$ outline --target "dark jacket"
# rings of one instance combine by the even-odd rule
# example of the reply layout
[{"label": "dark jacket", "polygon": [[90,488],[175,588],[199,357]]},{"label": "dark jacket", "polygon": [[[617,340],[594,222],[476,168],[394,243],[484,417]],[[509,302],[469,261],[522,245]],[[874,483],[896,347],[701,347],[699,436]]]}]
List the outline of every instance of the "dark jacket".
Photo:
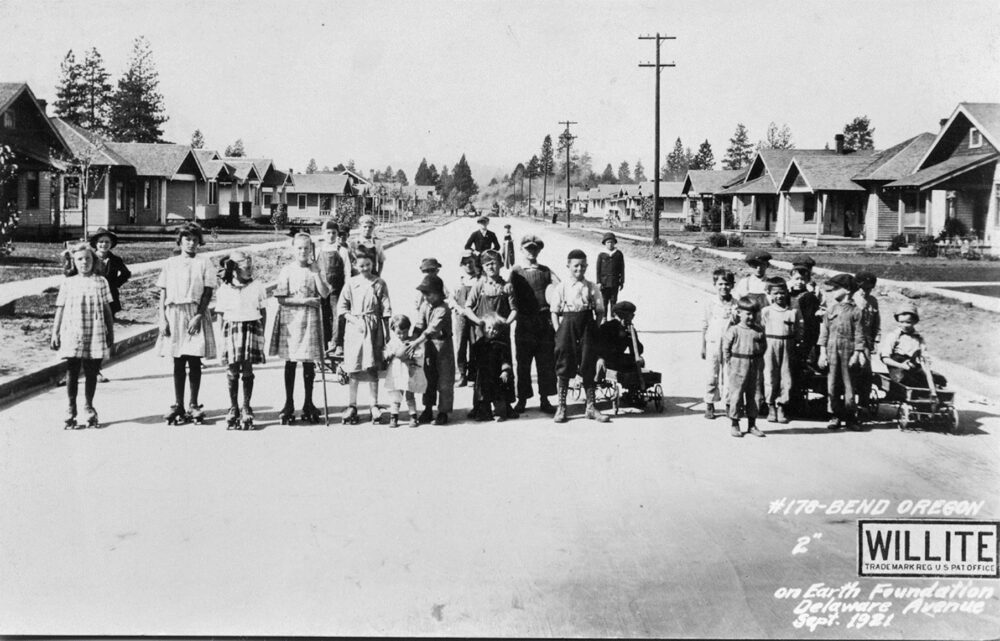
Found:
[{"label": "dark jacket", "polygon": [[317,254],[317,261],[320,272],[326,283],[330,286],[332,295],[338,297],[344,286],[346,278],[346,270],[343,258],[338,251],[328,252],[320,250]]},{"label": "dark jacket", "polygon": [[481,230],[477,230],[470,235],[463,249],[473,249],[476,253],[481,253],[489,249],[500,250],[500,244],[496,235],[492,231],[488,230],[483,234]]},{"label": "dark jacket", "polygon": [[598,257],[597,263],[596,274],[597,284],[603,289],[617,289],[624,285],[625,274],[624,257],[621,251],[616,251],[610,254],[606,252],[601,252]]}]

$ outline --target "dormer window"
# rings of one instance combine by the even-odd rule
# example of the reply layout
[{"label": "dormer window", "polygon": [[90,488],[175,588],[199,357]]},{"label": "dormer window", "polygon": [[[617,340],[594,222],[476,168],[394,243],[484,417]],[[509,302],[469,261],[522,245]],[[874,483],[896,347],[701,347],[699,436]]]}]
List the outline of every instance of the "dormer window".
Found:
[{"label": "dormer window", "polygon": [[970,131],[970,137],[969,148],[978,148],[982,147],[983,142],[982,138],[982,134],[977,128],[972,128]]},{"label": "dormer window", "polygon": [[4,128],[9,129],[14,129],[16,126],[16,122],[15,113],[11,110],[3,113],[3,124]]}]

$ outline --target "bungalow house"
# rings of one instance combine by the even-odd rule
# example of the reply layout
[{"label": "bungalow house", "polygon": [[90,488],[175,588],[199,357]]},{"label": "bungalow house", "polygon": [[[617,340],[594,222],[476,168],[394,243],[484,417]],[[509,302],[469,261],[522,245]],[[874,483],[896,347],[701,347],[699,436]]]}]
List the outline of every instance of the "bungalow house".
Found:
[{"label": "bungalow house", "polygon": [[370,192],[375,201],[376,210],[385,214],[390,215],[407,211],[413,211],[422,203],[437,198],[436,186],[404,185],[394,182],[388,183],[373,183]]},{"label": "bungalow house", "polygon": [[231,216],[240,216],[246,218],[261,215],[261,177],[253,160],[242,157],[223,157],[219,159],[231,168],[231,181],[226,185],[220,184],[219,197],[219,207],[221,212],[226,212]]},{"label": "bungalow house", "polygon": [[717,204],[721,204],[718,194],[728,186],[742,179],[746,173],[745,169],[733,170],[689,170],[682,183],[681,192],[685,199],[682,212],[683,217],[688,224],[700,224],[703,220],[705,212]]},{"label": "bungalow house", "polygon": [[914,173],[885,184],[886,192],[897,194],[897,228],[906,228],[909,194],[916,193],[918,202],[929,191],[945,192],[945,217],[960,220],[969,231],[985,241],[992,253],[1000,253],[1000,168],[997,163],[1000,153],[1000,103],[960,103],[946,121],[930,146],[917,163]]},{"label": "bungalow house", "polygon": [[[660,218],[662,222],[674,223],[677,228],[682,228],[686,221],[685,206],[687,200],[682,190],[686,182],[681,181],[671,182],[665,181],[659,181],[659,204]],[[646,181],[638,184],[640,198],[652,198],[654,194],[654,185],[652,181]],[[637,217],[641,217],[641,206]]]},{"label": "bungalow house", "polygon": [[272,159],[266,158],[243,158],[253,163],[256,173],[259,178],[259,190],[256,204],[252,205],[251,214],[255,216],[270,213],[272,204],[286,204],[286,198],[285,191],[288,185],[288,174],[277,169]]},{"label": "bungalow house", "polygon": [[589,199],[590,195],[589,190],[580,189],[575,196],[571,197],[571,213],[578,215],[587,215],[589,208]]},{"label": "bungalow house", "polygon": [[110,215],[114,221],[123,219],[132,225],[161,225],[181,218],[189,220],[204,219],[208,216],[209,190],[204,174],[192,148],[185,145],[163,143],[105,142],[104,146],[134,168],[134,176],[109,180]]},{"label": "bungalow house", "polygon": [[589,190],[588,208],[585,216],[593,218],[604,218],[618,210],[614,204],[614,202],[618,197],[620,186],[615,184],[600,184]]},{"label": "bungalow house", "polygon": [[779,178],[780,209],[781,213],[773,230],[779,234],[805,234],[818,237],[825,235],[849,238],[860,237],[864,229],[868,190],[851,178],[872,164],[874,152],[860,151],[855,153],[827,155],[806,154],[793,157],[783,177]]},{"label": "bungalow house", "polygon": [[618,186],[617,194],[609,199],[609,211],[616,213],[621,220],[632,220],[641,217],[641,210],[643,195],[640,184],[623,184]]},{"label": "bungalow house", "polygon": [[17,169],[15,176],[0,187],[0,206],[14,205],[20,213],[21,228],[33,227],[40,231],[54,229],[60,222],[58,195],[52,180],[53,173],[66,168],[59,158],[71,153],[69,146],[47,116],[45,102],[37,99],[26,83],[0,83],[0,144],[9,147],[13,154]]},{"label": "bungalow house", "polygon": [[360,196],[355,188],[352,176],[345,172],[340,174],[331,173],[293,174],[289,177],[290,183],[286,190],[288,199],[288,217],[293,218],[310,218],[319,219],[333,215],[348,200],[353,200]]}]

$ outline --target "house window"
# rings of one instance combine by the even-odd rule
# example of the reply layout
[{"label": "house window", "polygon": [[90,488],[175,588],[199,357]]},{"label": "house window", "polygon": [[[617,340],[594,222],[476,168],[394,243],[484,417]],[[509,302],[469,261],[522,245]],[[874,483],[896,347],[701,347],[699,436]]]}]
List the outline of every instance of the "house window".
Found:
[{"label": "house window", "polygon": [[16,124],[16,119],[14,111],[8,111],[3,114],[3,124],[5,128],[10,129],[15,128]]},{"label": "house window", "polygon": [[26,172],[26,192],[27,202],[26,207],[29,209],[36,209],[39,207],[40,197],[40,188],[39,173],[35,171]]},{"label": "house window", "polygon": [[982,147],[982,134],[977,128],[971,128],[970,131],[970,137],[969,148],[978,148]]},{"label": "house window", "polygon": [[215,180],[208,182],[208,205],[218,205],[218,184]]},{"label": "house window", "polygon": [[74,210],[80,208],[80,178],[68,176],[64,178],[64,201],[63,206],[65,210]]},{"label": "house window", "polygon": [[115,211],[124,211],[125,207],[125,184],[119,181],[115,186]]},{"label": "house window", "polygon": [[804,194],[803,205],[803,222],[810,222],[814,221],[816,210],[817,199],[815,194]]},{"label": "house window", "polygon": [[302,210],[306,209],[306,194],[298,194],[297,197],[297,205],[298,209]]},{"label": "house window", "polygon": [[151,209],[152,200],[152,196],[151,181],[147,180],[143,180],[143,209],[147,210]]}]

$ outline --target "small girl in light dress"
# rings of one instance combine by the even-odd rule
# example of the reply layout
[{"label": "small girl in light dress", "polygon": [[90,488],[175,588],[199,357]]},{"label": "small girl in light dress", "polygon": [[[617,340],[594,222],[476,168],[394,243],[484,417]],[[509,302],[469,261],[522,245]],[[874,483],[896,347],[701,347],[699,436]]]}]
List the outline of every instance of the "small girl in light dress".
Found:
[{"label": "small girl in light dress", "polygon": [[[253,278],[252,258],[244,252],[235,251],[222,261],[223,269],[222,284],[217,294],[216,311],[222,314],[222,338],[221,361],[228,368],[227,377],[230,407],[227,417],[227,424],[230,429],[252,429],[254,417],[251,405],[254,379],[253,365],[265,363],[263,344],[266,319],[266,302],[267,296],[263,283]],[[239,383],[243,381],[243,404],[241,410],[238,401]]]},{"label": "small girl in light dress", "polygon": [[388,363],[385,386],[391,397],[390,418],[390,427],[394,428],[398,427],[400,405],[404,398],[408,409],[410,428],[419,426],[416,407],[415,394],[425,392],[427,383],[423,368],[424,350],[419,346],[408,355],[406,351],[410,341],[411,321],[406,315],[398,314],[392,317],[390,324],[391,337],[386,346],[386,356]]},{"label": "small girl in light dress", "polygon": [[56,310],[51,341],[51,346],[67,363],[67,393],[69,403],[65,428],[74,429],[78,427],[76,420],[78,386],[81,366],[84,372],[84,393],[88,427],[99,427],[98,417],[93,402],[101,360],[110,354],[110,347],[114,344],[113,319],[110,305],[112,300],[109,286],[105,278],[94,273],[96,257],[91,247],[86,243],[81,243],[72,248],[71,253],[77,274],[62,281],[56,302]]}]

